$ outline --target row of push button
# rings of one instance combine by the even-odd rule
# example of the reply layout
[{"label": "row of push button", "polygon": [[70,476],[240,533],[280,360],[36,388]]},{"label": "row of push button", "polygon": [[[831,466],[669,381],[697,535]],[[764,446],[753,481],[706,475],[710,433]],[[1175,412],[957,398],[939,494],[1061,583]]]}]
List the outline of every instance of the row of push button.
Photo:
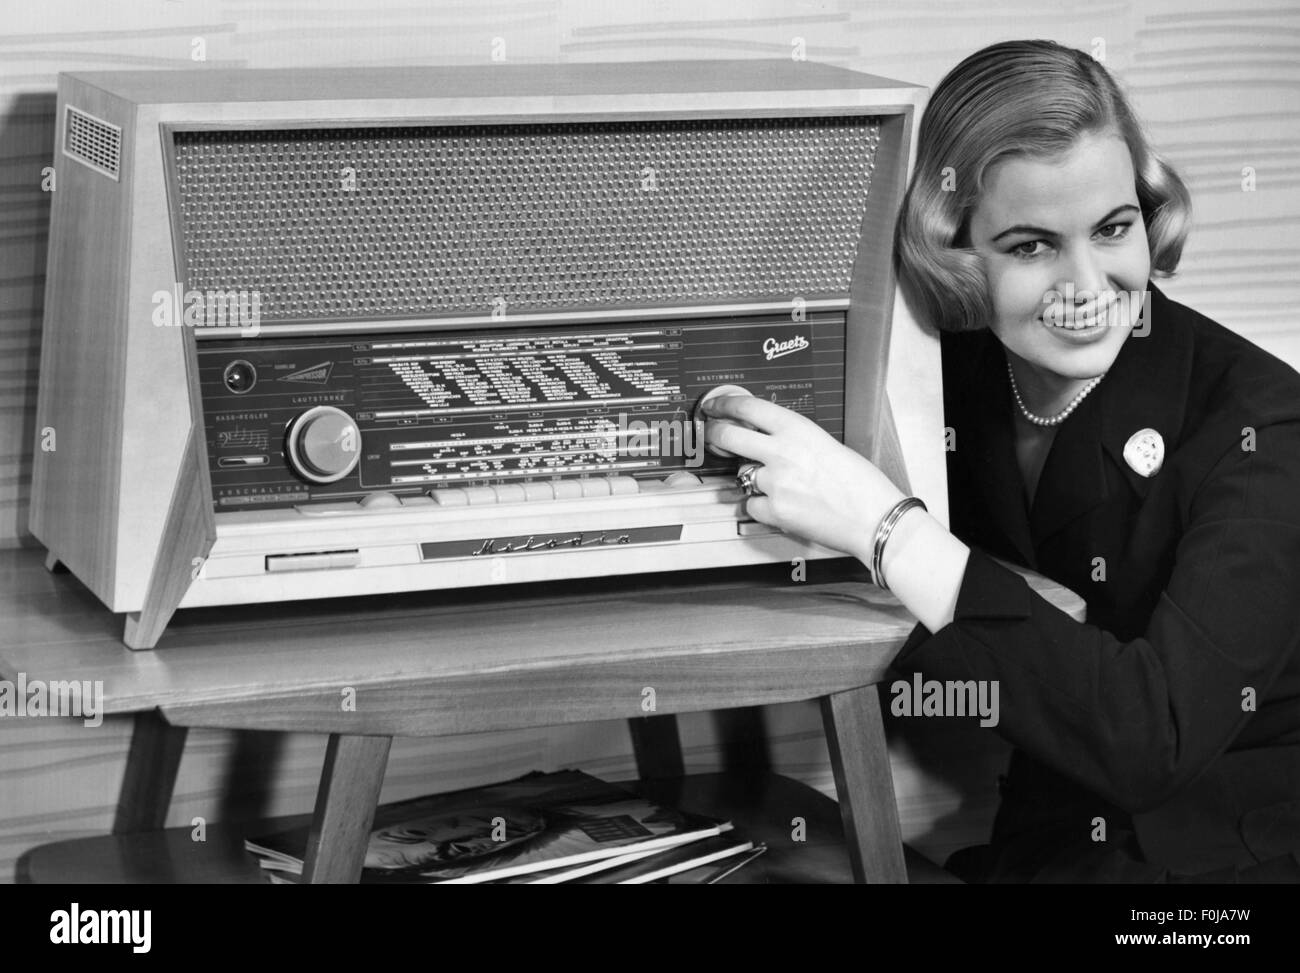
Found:
[{"label": "row of push button", "polygon": [[[435,488],[427,493],[413,496],[400,496],[383,490],[370,493],[359,501],[359,506],[364,510],[380,511],[422,506],[463,506],[635,495],[660,491],[688,489],[701,486],[703,482],[700,477],[685,471],[678,471],[661,480],[640,481],[628,476],[597,477],[458,488]],[[358,504],[352,502],[300,505],[299,512],[309,515],[328,515],[356,511]]]},{"label": "row of push button", "polygon": [[627,476],[613,476],[506,484],[491,486],[456,488],[441,488],[430,491],[427,497],[415,498],[416,502],[425,501],[445,506],[457,506],[554,500],[633,495],[640,492],[637,480]]}]

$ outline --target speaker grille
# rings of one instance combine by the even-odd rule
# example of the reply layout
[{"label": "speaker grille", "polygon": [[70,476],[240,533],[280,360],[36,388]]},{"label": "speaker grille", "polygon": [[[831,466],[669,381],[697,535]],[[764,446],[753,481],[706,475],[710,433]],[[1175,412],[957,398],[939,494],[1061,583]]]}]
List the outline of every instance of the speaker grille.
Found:
[{"label": "speaker grille", "polygon": [[263,323],[554,310],[578,310],[846,296],[879,141],[879,120],[872,116],[696,120],[296,130],[176,132],[174,142],[187,282],[191,289],[259,291]]},{"label": "speaker grille", "polygon": [[121,144],[121,128],[69,105],[65,107],[64,152],[74,159],[116,180],[119,176]]}]

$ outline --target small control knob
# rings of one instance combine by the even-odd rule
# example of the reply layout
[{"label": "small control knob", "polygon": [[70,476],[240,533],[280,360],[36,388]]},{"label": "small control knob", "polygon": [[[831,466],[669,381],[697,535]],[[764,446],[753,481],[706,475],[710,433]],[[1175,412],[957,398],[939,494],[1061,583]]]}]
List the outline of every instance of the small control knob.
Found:
[{"label": "small control knob", "polygon": [[309,482],[324,484],[338,481],[353,471],[359,462],[361,447],[361,434],[354,420],[346,412],[331,406],[318,406],[301,414],[291,423],[286,432],[286,452],[289,463],[294,472]]},{"label": "small control knob", "polygon": [[[695,411],[695,419],[699,422],[704,423],[711,422],[726,425],[738,425],[744,428],[753,428],[730,420],[709,417],[703,410],[704,404],[716,397],[734,395],[742,395],[753,396],[747,388],[735,385],[722,385],[709,390],[697,403]],[[722,458],[732,458],[736,455],[727,450],[709,444],[705,447],[709,453]]]},{"label": "small control knob", "polygon": [[223,381],[228,390],[234,394],[244,394],[251,390],[257,381],[257,370],[250,362],[241,359],[230,362],[226,367],[223,374]]}]

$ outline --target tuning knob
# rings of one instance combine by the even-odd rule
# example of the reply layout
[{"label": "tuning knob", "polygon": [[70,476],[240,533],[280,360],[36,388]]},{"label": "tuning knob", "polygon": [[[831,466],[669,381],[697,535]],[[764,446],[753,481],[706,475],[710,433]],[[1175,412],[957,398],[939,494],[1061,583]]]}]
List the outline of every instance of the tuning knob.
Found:
[{"label": "tuning knob", "polygon": [[[743,428],[753,428],[746,424],[734,422],[730,420],[708,417],[703,410],[704,404],[716,397],[732,395],[743,395],[752,396],[751,392],[743,387],[735,385],[723,385],[715,387],[702,396],[695,408],[695,418],[698,423],[710,422],[725,425],[737,425]],[[721,458],[732,458],[736,455],[727,450],[710,445],[705,445],[708,452]]]},{"label": "tuning knob", "polygon": [[335,482],[350,474],[359,462],[361,446],[361,434],[354,420],[346,412],[331,406],[319,406],[306,411],[293,420],[286,431],[286,453],[289,464],[296,474],[308,481],[322,484]]}]

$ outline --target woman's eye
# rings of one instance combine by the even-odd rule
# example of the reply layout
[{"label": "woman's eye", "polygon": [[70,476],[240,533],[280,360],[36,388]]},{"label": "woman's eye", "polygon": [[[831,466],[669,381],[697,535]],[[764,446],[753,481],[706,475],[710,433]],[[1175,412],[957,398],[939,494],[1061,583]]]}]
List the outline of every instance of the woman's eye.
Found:
[{"label": "woman's eye", "polygon": [[1010,253],[1014,256],[1022,258],[1030,258],[1038,256],[1041,251],[1034,249],[1044,241],[1038,240],[1024,242],[1013,247]]},{"label": "woman's eye", "polygon": [[[1046,240],[1038,239],[1023,242],[1013,247],[1008,253],[1014,257],[1022,259],[1032,259],[1042,256],[1048,248]],[[1105,225],[1095,232],[1105,241],[1116,241],[1124,239],[1129,233],[1132,222],[1118,222]]]}]

